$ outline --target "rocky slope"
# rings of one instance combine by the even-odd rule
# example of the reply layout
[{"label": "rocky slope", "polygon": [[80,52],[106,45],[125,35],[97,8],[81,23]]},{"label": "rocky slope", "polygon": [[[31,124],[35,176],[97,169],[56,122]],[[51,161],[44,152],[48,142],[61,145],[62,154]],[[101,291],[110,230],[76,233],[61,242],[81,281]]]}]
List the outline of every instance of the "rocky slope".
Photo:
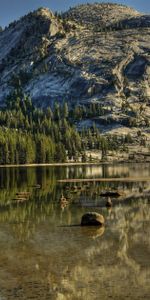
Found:
[{"label": "rocky slope", "polygon": [[78,123],[78,126],[89,126],[94,122],[100,127],[103,132],[121,134],[132,133],[135,137],[140,130],[144,134],[146,141],[150,139],[150,49],[150,15],[143,15],[132,9],[125,6],[113,4],[89,4],[87,5],[81,5],[71,9],[61,16],[55,15],[47,9],[42,8],[22,18],[18,21],[11,24],[4,31],[0,32],[0,70],[1,74],[0,83],[0,102],[3,106],[4,100],[9,93],[16,88],[21,85],[25,93],[30,94],[34,102],[38,105],[45,106],[52,105],[55,100],[62,101],[67,100],[70,106],[76,104],[87,105],[92,102],[97,102],[103,107],[103,116],[99,115],[93,119],[86,119]]}]

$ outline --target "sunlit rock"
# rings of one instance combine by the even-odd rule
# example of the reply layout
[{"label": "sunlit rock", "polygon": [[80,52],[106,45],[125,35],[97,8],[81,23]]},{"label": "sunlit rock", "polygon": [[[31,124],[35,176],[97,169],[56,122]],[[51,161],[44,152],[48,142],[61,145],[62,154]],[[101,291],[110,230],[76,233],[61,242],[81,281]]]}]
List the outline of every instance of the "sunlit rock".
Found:
[{"label": "sunlit rock", "polygon": [[104,217],[102,215],[95,212],[89,212],[85,214],[82,217],[81,222],[81,226],[102,226],[104,223]]}]

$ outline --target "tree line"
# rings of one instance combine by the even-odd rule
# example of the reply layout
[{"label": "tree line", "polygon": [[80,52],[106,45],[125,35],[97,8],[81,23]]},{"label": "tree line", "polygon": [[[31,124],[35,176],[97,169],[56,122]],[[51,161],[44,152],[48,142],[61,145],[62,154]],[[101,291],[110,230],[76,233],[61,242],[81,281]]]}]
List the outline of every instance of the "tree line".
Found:
[{"label": "tree line", "polygon": [[[75,120],[81,120],[87,116],[94,116],[98,107],[94,105],[92,105],[86,108],[84,107],[76,106],[72,109],[70,111],[66,102],[61,105],[57,102],[54,103],[53,110],[49,107],[45,109],[37,108],[29,97],[23,94],[21,90],[15,90],[6,100],[5,107],[0,110],[0,164],[16,164],[39,163],[64,162],[69,159],[77,160],[80,156],[85,162],[86,158],[85,151],[93,149],[100,149],[104,154],[110,149],[115,149],[117,146],[117,142],[112,139],[106,138],[100,134],[100,132],[93,123],[92,128],[84,128],[78,132],[74,125]],[[99,107],[99,112],[102,110]]]}]

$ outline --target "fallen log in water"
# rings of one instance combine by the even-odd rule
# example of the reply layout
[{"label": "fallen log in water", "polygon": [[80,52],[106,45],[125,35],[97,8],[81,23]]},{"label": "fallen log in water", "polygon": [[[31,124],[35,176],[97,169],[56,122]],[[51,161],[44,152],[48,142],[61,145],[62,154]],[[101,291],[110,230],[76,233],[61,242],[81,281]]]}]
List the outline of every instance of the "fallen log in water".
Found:
[{"label": "fallen log in water", "polygon": [[17,192],[16,195],[18,196],[22,195],[26,196],[30,196],[32,194],[29,192]]},{"label": "fallen log in water", "polygon": [[148,182],[150,181],[150,177],[125,177],[123,178],[99,178],[77,179],[62,179],[57,181],[60,183],[76,183],[81,182],[79,183],[94,182]]},{"label": "fallen log in water", "polygon": [[114,197],[115,198],[120,197],[125,195],[126,194],[122,191],[107,191],[103,192],[99,195],[102,197]]},{"label": "fallen log in water", "polygon": [[30,199],[24,198],[14,198],[13,201],[13,203],[19,203],[26,202]]}]

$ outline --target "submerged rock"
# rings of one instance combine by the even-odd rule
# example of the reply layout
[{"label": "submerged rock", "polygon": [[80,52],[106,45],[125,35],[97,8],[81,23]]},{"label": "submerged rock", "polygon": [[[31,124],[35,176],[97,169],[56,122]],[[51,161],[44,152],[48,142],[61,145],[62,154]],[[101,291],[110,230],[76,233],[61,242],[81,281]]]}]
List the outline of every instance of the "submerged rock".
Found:
[{"label": "submerged rock", "polygon": [[87,227],[89,226],[83,226],[82,229],[82,234],[88,237],[88,238],[95,239],[99,238],[100,237],[104,234],[105,231],[105,227],[103,226],[93,226]]},{"label": "submerged rock", "polygon": [[104,223],[104,218],[101,214],[94,212],[89,212],[85,214],[82,217],[81,222],[81,226],[102,226]]}]

